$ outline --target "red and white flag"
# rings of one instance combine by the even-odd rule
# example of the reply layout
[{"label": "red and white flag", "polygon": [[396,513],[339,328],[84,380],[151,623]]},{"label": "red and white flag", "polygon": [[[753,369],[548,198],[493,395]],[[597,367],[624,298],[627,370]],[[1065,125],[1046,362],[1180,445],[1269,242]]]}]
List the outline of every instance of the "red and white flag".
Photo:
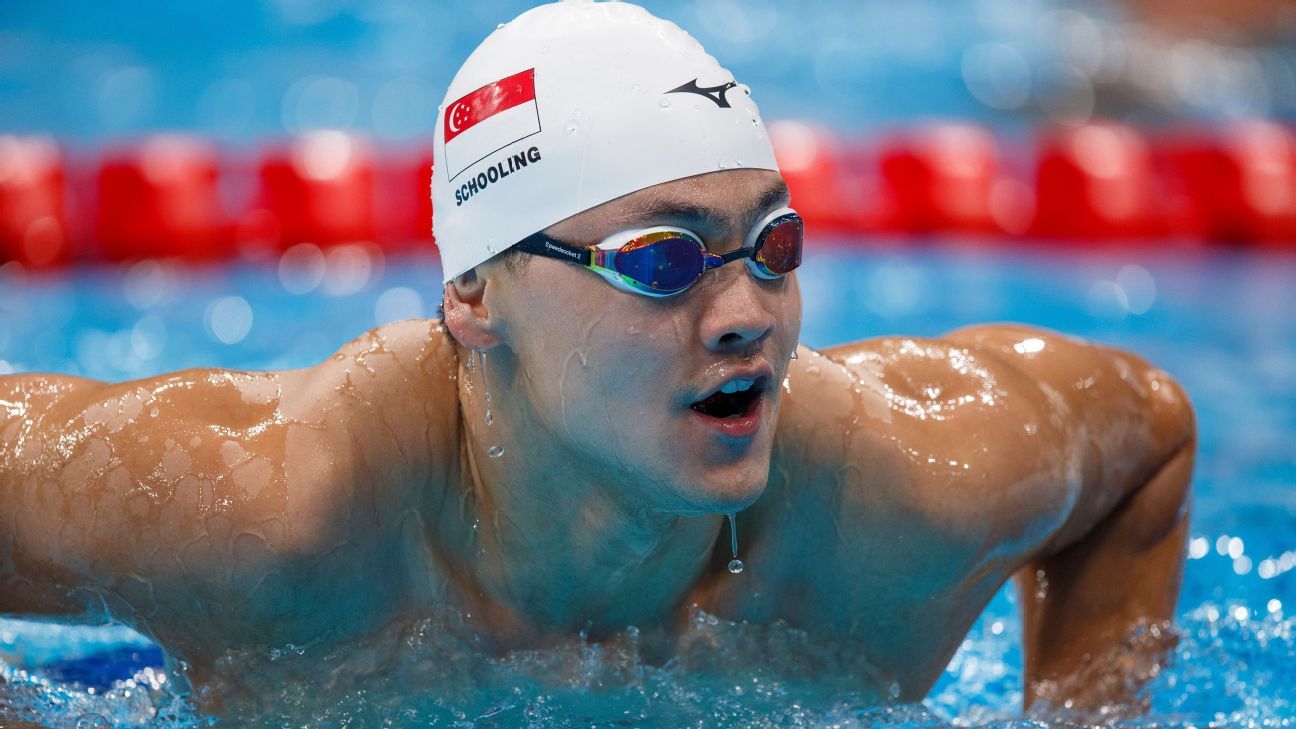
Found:
[{"label": "red and white flag", "polygon": [[445,158],[451,180],[472,164],[508,145],[541,131],[534,84],[534,69],[529,69],[486,85],[462,97],[450,105],[444,116]]}]

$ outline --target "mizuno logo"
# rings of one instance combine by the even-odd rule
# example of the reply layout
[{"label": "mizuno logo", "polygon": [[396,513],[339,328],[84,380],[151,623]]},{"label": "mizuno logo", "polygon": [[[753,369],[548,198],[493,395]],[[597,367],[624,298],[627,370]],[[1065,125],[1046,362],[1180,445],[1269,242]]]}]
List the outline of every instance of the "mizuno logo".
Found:
[{"label": "mizuno logo", "polygon": [[709,87],[698,87],[697,78],[664,93],[690,93],[702,96],[712,101],[720,108],[731,108],[725,95],[727,91],[738,85],[734,80],[721,85]]}]

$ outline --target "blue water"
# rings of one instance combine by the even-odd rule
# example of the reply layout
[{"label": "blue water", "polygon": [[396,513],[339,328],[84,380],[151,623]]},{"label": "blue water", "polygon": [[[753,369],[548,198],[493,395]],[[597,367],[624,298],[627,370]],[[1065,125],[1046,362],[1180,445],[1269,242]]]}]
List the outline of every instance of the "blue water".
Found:
[{"label": "blue water", "polygon": [[[920,246],[899,242],[819,239],[800,272],[805,308],[802,342],[814,347],[883,334],[935,335],[967,323],[1010,320],[1046,326],[1136,351],[1182,381],[1198,409],[1200,441],[1187,567],[1179,605],[1180,640],[1170,664],[1148,685],[1149,726],[1296,726],[1296,376],[1296,257],[1290,254],[1162,248],[1100,253],[950,242]],[[299,248],[291,258],[258,266],[188,270],[151,262],[55,277],[30,277],[12,266],[0,267],[0,372],[41,370],[119,380],[201,365],[259,369],[299,367],[319,361],[351,337],[388,320],[434,313],[440,285],[436,262],[428,256],[389,260],[357,250],[326,255]],[[414,720],[448,726],[1002,726],[1021,716],[1020,626],[1014,592],[1006,587],[990,604],[927,699],[920,706],[869,710],[828,682],[802,684],[773,675],[754,687],[716,686],[672,669],[632,664],[635,679],[619,690],[606,689],[596,669],[568,693],[539,690],[519,678],[546,665],[531,655],[490,669],[508,691],[493,696],[485,689],[460,704],[412,696],[396,708],[347,694],[310,722],[274,721],[296,726],[402,726]],[[33,717],[51,727],[184,726],[201,722],[182,697],[173,696],[158,648],[123,628],[90,628],[0,620],[0,673],[11,685],[0,692],[0,726],[9,714]],[[716,624],[699,615],[697,629],[716,639],[769,646],[795,643],[795,630]],[[611,648],[577,645],[580,660],[607,656]],[[1068,726],[1062,719],[1037,715],[1035,726]],[[326,665],[338,656],[305,656]],[[428,667],[411,662],[411,676]]]}]

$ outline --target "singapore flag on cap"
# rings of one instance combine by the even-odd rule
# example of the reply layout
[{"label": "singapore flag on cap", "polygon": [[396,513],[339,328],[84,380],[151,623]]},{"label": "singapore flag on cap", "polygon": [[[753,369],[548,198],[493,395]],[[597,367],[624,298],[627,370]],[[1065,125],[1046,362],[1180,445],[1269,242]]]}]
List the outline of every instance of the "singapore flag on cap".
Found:
[{"label": "singapore flag on cap", "polygon": [[468,167],[504,147],[541,131],[534,82],[534,69],[528,69],[486,85],[462,97],[451,104],[445,112],[444,123],[445,157],[451,180]]}]

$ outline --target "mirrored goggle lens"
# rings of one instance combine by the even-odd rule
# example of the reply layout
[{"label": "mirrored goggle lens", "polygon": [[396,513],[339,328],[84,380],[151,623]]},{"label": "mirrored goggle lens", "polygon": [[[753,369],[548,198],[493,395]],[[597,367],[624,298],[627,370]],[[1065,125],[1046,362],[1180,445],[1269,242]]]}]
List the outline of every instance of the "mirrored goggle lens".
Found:
[{"label": "mirrored goggle lens", "polygon": [[803,221],[798,217],[787,217],[776,221],[766,230],[756,256],[756,262],[771,274],[784,275],[796,269],[801,264],[803,239]]},{"label": "mirrored goggle lens", "polygon": [[703,254],[697,243],[684,237],[670,235],[663,237],[653,236],[631,242],[619,249],[613,263],[615,269],[621,274],[654,291],[667,292],[682,290],[692,284],[700,275],[703,269]]}]

